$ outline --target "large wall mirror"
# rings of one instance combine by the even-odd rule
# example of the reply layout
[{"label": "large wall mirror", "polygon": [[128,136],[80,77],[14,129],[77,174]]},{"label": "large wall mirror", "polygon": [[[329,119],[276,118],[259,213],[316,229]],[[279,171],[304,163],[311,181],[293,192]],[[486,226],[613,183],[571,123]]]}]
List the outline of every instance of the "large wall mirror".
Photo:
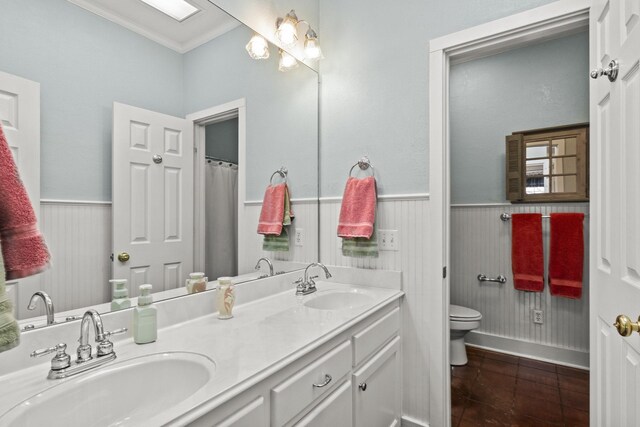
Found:
[{"label": "large wall mirror", "polygon": [[[57,323],[82,312],[85,307],[100,305],[101,311],[109,310],[112,294],[109,279],[126,278],[130,296],[136,298],[140,284],[152,283],[157,299],[186,295],[185,282],[191,272],[204,271],[212,281],[221,276],[233,276],[240,282],[271,274],[266,262],[256,271],[256,263],[262,256],[272,259],[275,273],[296,269],[318,259],[318,74],[302,63],[286,72],[279,71],[279,49],[271,44],[269,59],[253,60],[244,48],[256,32],[207,0],[189,1],[200,10],[181,22],[162,14],[141,1],[115,2],[100,0],[1,0],[0,27],[0,118],[4,127],[15,125],[7,100],[14,95],[4,81],[16,77],[40,85],[40,153],[40,225],[52,254],[52,266],[46,273],[8,285],[19,318],[38,327],[44,324],[45,308],[41,300],[34,311],[26,309],[34,292],[45,291],[54,303]],[[267,244],[257,230],[265,187],[287,180],[294,219],[288,230],[289,249]]]}]

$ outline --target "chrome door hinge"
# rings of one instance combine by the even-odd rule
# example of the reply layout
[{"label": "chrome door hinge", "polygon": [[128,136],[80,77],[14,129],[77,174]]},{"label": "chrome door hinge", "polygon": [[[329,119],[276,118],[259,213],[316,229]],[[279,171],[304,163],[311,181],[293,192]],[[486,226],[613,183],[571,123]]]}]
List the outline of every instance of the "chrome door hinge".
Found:
[{"label": "chrome door hinge", "polygon": [[447,267],[445,267],[447,266],[443,267],[443,278],[446,278],[447,276]]}]

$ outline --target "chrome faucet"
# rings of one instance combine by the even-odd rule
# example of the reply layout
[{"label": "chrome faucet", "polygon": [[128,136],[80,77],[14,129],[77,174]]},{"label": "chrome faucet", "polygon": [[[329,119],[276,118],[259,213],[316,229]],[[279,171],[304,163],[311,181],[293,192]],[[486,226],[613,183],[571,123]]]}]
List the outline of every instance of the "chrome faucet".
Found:
[{"label": "chrome faucet", "polygon": [[55,323],[54,316],[55,311],[53,303],[51,299],[47,293],[43,291],[36,291],[32,296],[28,305],[27,310],[33,310],[37,308],[39,297],[44,302],[46,313],[47,321],[47,325],[51,325]]},{"label": "chrome faucet", "polygon": [[[82,318],[81,325],[81,331],[77,353],[77,357],[75,363],[71,364],[71,358],[66,352],[67,344],[61,343],[52,347],[34,351],[29,355],[32,357],[37,357],[56,352],[56,356],[51,360],[51,369],[48,375],[48,379],[60,379],[69,377],[100,366],[115,359],[116,355],[113,349],[113,343],[108,339],[113,335],[125,333],[128,328],[123,328],[110,332],[105,332],[100,314],[96,310],[90,309],[85,312]],[[94,359],[89,343],[89,331],[91,322],[93,323],[95,332],[95,339],[97,343],[97,350]]]},{"label": "chrome faucet", "polygon": [[300,278],[295,283],[297,284],[296,291],[296,295],[307,295],[313,293],[317,291],[316,285],[314,281],[318,276],[308,277],[308,270],[312,267],[319,267],[323,269],[327,279],[331,278],[332,276],[327,268],[324,264],[315,262],[308,265],[305,270],[304,275],[304,279]]},{"label": "chrome faucet", "polygon": [[268,264],[269,268],[269,276],[263,275],[259,277],[262,278],[269,277],[274,275],[274,270],[273,265],[270,259],[266,257],[261,257],[258,261],[255,267],[255,270],[259,270],[261,261],[265,261]]},{"label": "chrome faucet", "polygon": [[[90,309],[85,312],[82,318],[81,325],[81,331],[79,341],[80,344],[77,349],[77,360],[84,362],[92,359],[91,352],[91,345],[88,344],[89,338],[89,328],[91,323],[93,323],[95,331],[95,342],[100,343],[106,341],[101,316],[96,310]],[[100,344],[98,347],[98,351],[100,351]],[[98,353],[98,357],[102,354]]]}]

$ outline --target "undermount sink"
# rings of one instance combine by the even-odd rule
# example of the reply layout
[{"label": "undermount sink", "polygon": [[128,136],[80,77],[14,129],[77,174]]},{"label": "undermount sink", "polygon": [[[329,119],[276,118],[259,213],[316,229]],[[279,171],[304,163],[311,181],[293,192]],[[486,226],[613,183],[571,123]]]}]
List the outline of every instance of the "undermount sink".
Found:
[{"label": "undermount sink", "polygon": [[358,307],[369,303],[373,301],[372,297],[363,293],[363,291],[356,289],[346,291],[320,291],[304,302],[304,305],[310,308],[322,310],[329,310],[348,309]]},{"label": "undermount sink", "polygon": [[193,395],[206,385],[215,375],[215,363],[210,358],[196,353],[182,352],[167,352],[138,357],[107,365],[73,379],[64,381],[27,399],[13,408],[0,419],[0,426],[44,426],[49,425],[72,426],[133,426],[140,425],[157,415],[172,408]]}]

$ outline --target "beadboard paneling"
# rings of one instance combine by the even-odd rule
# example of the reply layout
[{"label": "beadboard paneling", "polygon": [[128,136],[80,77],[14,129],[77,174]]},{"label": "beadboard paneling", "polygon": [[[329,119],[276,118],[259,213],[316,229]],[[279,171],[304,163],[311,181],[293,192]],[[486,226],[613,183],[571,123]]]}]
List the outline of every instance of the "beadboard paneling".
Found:
[{"label": "beadboard paneling", "polygon": [[43,290],[50,295],[58,312],[100,303],[107,301],[110,295],[108,281],[111,275],[111,262],[109,257],[111,253],[111,206],[107,204],[79,204],[65,203],[41,203],[40,227],[52,256],[51,267],[28,283],[20,283],[15,290],[17,302],[17,312],[19,319],[45,314],[41,302],[36,311],[28,311],[26,307],[33,292]]},{"label": "beadboard paneling", "polygon": [[379,200],[377,214],[376,228],[398,230],[399,240],[399,251],[381,251],[378,258],[349,258],[341,255],[341,242],[337,235],[337,226],[341,202],[337,200],[320,201],[320,218],[321,262],[330,265],[345,266],[369,269],[400,270],[402,274],[402,289],[405,293],[402,310],[403,415],[425,423],[428,418],[429,387],[426,300],[427,293],[425,260],[430,255],[427,243],[429,219],[428,200],[424,198],[411,200]]},{"label": "beadboard paneling", "polygon": [[[112,228],[111,205],[103,203],[82,203],[70,201],[49,201],[41,204],[41,217],[40,226],[52,256],[52,267],[43,273],[27,280],[21,280],[19,286],[8,286],[8,292],[16,307],[17,317],[21,319],[44,315],[42,304],[34,311],[26,310],[31,295],[38,290],[45,290],[52,298],[56,312],[103,303],[110,300],[111,294],[108,281],[111,277]],[[246,205],[246,252],[246,257],[240,267],[242,272],[250,272],[254,270],[255,263],[261,256],[267,256],[277,260],[311,262],[318,260],[318,202],[305,201],[292,204],[296,217],[291,228],[291,250],[287,253],[274,253],[262,251],[262,236],[255,232],[260,212],[261,205]],[[294,246],[293,239],[295,227],[305,230],[303,246]]]},{"label": "beadboard paneling", "polygon": [[[513,213],[536,212],[547,214],[554,212],[579,212],[588,213],[588,204],[562,204],[487,206],[477,205],[451,206],[451,303],[477,309],[483,316],[478,332],[506,338],[586,353],[589,349],[589,324],[588,229],[588,215],[585,219],[585,246],[583,295],[580,301],[550,296],[547,282],[542,293],[523,292],[514,290],[511,263],[511,223],[501,221],[498,216],[503,212]],[[545,280],[547,276],[549,252],[549,219],[543,219],[543,237],[545,261]],[[507,277],[507,283],[503,285],[495,283],[481,283],[476,279],[479,272],[491,277],[501,274]],[[533,324],[532,309],[544,310],[544,325]]]},{"label": "beadboard paneling", "polygon": [[[298,203],[294,201],[291,206],[295,217],[289,229],[290,248],[289,252],[267,252],[262,250],[263,236],[256,232],[262,204],[245,204],[246,235],[246,244],[245,259],[240,261],[240,272],[252,272],[256,262],[260,257],[268,257],[273,260],[300,262],[310,263],[318,260],[318,203],[314,201],[306,201]],[[303,230],[303,246],[296,246],[294,240],[296,228]]]}]

